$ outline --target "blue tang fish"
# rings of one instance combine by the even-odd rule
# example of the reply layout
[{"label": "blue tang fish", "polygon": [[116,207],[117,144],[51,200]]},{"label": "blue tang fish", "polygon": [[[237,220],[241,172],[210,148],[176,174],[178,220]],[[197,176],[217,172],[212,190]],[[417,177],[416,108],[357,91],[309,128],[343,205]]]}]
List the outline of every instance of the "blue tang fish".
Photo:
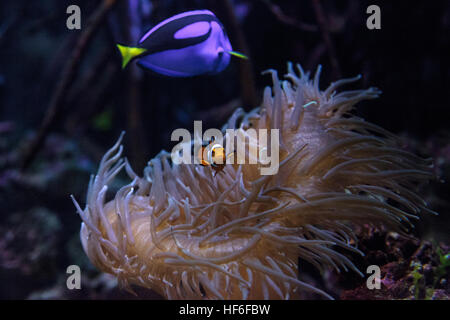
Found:
[{"label": "blue tang fish", "polygon": [[136,48],[117,44],[122,56],[122,68],[125,68],[130,61],[137,58],[137,64],[144,69],[149,69],[160,74],[173,77],[188,77],[206,74],[214,74],[219,73],[227,67],[230,61],[230,56],[233,55],[243,59],[248,59],[244,54],[233,51],[228,37],[222,24],[210,10],[196,10],[182,13],[167,19],[158,24],[147,32],[140,40]]}]

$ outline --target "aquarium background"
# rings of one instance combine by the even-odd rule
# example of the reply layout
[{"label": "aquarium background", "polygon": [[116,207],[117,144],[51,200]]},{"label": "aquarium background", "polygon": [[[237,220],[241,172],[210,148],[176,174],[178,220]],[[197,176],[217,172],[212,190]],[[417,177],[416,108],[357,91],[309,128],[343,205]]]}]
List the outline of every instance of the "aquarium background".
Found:
[{"label": "aquarium background", "polygon": [[[362,74],[362,79],[351,87],[357,89],[375,86],[383,91],[379,99],[363,102],[355,110],[356,114],[399,135],[405,149],[434,159],[436,180],[421,188],[424,197],[438,216],[424,214],[413,233],[417,239],[399,241],[380,231],[368,231],[361,235],[362,245],[369,253],[367,258],[396,267],[415,257],[430,268],[439,266],[439,255],[448,252],[449,237],[450,179],[450,1],[347,1],[191,0],[108,0],[102,1],[19,0],[0,2],[0,299],[115,299],[160,298],[155,294],[136,287],[139,297],[117,288],[114,278],[98,272],[91,264],[81,248],[79,237],[80,220],[69,197],[71,193],[83,203],[90,175],[94,173],[103,154],[117,139],[121,131],[125,130],[125,154],[137,172],[141,172],[147,161],[164,149],[171,150],[175,143],[170,141],[171,132],[177,128],[193,129],[193,120],[203,120],[203,128],[220,128],[237,106],[249,111],[261,102],[263,88],[271,83],[270,75],[262,75],[263,70],[274,69],[284,75],[287,62],[301,63],[304,69],[314,71],[319,63],[323,66],[321,88],[338,79]],[[212,10],[224,24],[235,50],[244,52],[251,58],[247,61],[233,59],[229,67],[219,75],[180,79],[170,78],[143,71],[135,66],[123,70],[115,42],[134,45],[145,31],[166,18],[184,11],[204,8]],[[414,280],[414,272],[404,269],[405,288],[389,295],[375,297],[358,291],[364,280],[349,274],[329,275],[327,285],[312,271],[304,276],[309,281],[316,281],[342,299],[411,298],[426,298],[435,274],[431,273],[417,292],[410,286],[420,286]],[[68,290],[66,268],[74,263],[82,269],[82,290]],[[73,3],[81,7],[81,30],[68,30],[66,8]],[[381,9],[381,30],[368,30],[366,7],[376,3]],[[448,269],[444,266],[439,295],[433,298],[448,298]],[[359,259],[356,266],[364,266],[367,260]],[[401,257],[389,251],[402,250]],[[124,184],[119,178],[117,186]]]}]

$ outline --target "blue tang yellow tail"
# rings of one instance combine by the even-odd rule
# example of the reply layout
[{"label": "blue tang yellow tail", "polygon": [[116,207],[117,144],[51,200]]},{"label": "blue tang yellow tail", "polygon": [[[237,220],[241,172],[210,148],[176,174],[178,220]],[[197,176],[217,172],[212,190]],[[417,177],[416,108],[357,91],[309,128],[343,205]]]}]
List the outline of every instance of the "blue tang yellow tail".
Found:
[{"label": "blue tang yellow tail", "polygon": [[122,56],[122,68],[126,67],[131,60],[136,59],[139,66],[167,76],[176,77],[190,77],[205,74],[215,74],[224,70],[229,64],[231,55],[244,59],[248,58],[241,53],[233,51],[228,37],[222,24],[210,10],[195,10],[176,15],[161,22],[147,32],[139,41],[138,45],[132,47],[116,44]]}]

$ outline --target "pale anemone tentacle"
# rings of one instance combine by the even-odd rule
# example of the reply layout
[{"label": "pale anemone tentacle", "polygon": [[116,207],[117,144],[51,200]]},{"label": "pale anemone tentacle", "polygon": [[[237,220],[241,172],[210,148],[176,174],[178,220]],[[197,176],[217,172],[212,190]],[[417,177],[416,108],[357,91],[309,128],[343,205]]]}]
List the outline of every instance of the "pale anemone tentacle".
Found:
[{"label": "pale anemone tentacle", "polygon": [[[322,272],[328,269],[361,272],[344,253],[350,251],[363,255],[357,248],[357,240],[352,227],[356,224],[384,225],[391,230],[402,232],[413,226],[411,222],[422,211],[431,211],[424,200],[413,190],[415,185],[430,178],[431,159],[423,159],[400,149],[396,136],[382,128],[352,115],[351,110],[360,100],[377,98],[381,91],[372,89],[336,92],[342,86],[357,81],[361,76],[336,81],[322,92],[319,86],[321,67],[317,69],[312,79],[300,66],[289,63],[287,76],[280,80],[276,71],[269,70],[274,86],[264,89],[262,105],[248,113],[238,108],[221,130],[234,129],[240,133],[235,138],[249,147],[258,147],[258,140],[250,139],[249,129],[280,129],[280,165],[276,175],[261,176],[260,170],[264,164],[227,164],[221,172],[214,176],[211,167],[185,164],[173,165],[168,162],[169,153],[163,151],[148,163],[142,177],[135,173],[126,159],[121,159],[123,132],[117,142],[103,157],[96,175],[90,180],[84,209],[72,198],[82,222],[80,235],[83,247],[93,264],[101,270],[116,275],[121,286],[130,290],[132,284],[152,289],[168,299],[296,299],[308,292],[332,298],[328,293],[300,280],[297,262],[299,258],[310,263]],[[109,184],[123,168],[131,182],[119,189],[109,202]]]}]

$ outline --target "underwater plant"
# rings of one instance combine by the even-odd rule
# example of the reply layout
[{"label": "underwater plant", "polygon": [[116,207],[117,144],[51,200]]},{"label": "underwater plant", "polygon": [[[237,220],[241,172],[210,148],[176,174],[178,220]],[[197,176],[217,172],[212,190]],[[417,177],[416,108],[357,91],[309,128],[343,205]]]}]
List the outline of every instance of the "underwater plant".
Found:
[{"label": "underwater plant", "polygon": [[[360,224],[381,225],[399,232],[406,231],[421,210],[427,210],[426,204],[414,190],[417,184],[432,177],[430,159],[423,159],[398,147],[398,140],[393,134],[350,113],[357,102],[378,97],[380,91],[374,88],[336,93],[340,86],[356,81],[359,77],[336,81],[323,91],[319,89],[320,66],[312,79],[299,65],[288,64],[288,74],[280,81],[276,71],[270,69],[274,86],[265,88],[262,106],[248,113],[238,108],[222,129],[236,129],[240,140],[248,147],[258,147],[248,133],[249,129],[280,129],[280,170],[274,175],[260,175],[261,164],[228,164],[214,178],[212,168],[207,166],[170,163],[170,153],[163,151],[149,162],[142,177],[136,174],[126,160],[122,159],[121,138],[103,157],[96,176],[91,178],[84,210],[73,200],[82,221],[80,236],[84,250],[94,265],[101,270],[116,276],[120,285],[131,290],[130,284],[146,287],[169,299],[295,299],[303,289],[331,298],[329,294],[299,279],[298,258],[306,260],[322,272],[330,268],[361,273],[345,255],[342,249],[360,253],[352,226]],[[124,169],[132,181],[120,189],[109,202],[105,200],[108,187],[116,175]]]}]

